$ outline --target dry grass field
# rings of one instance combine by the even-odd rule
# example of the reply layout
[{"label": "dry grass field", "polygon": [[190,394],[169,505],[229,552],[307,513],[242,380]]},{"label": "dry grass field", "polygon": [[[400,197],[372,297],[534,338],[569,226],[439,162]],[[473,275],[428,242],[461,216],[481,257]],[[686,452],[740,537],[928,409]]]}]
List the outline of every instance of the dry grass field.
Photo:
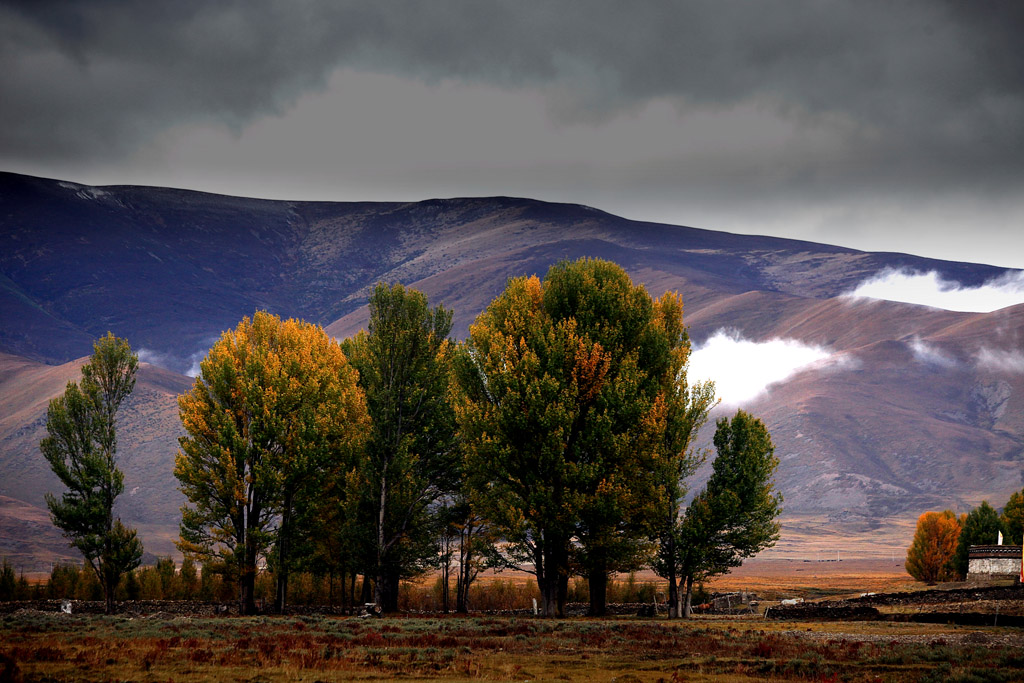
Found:
[{"label": "dry grass field", "polygon": [[714,578],[707,583],[707,589],[720,592],[745,590],[771,597],[814,597],[851,595],[869,592],[890,592],[919,589],[924,586],[907,574],[903,566],[903,558],[898,557],[894,563],[891,559],[855,559],[823,561],[754,558],[725,576]]},{"label": "dry grass field", "polygon": [[284,681],[397,680],[512,681],[549,680],[602,682],[709,681],[1010,681],[1024,678],[1024,658],[1021,635],[1015,630],[890,623],[780,623],[753,618],[699,619],[684,623],[635,618],[552,620],[516,617],[401,617],[378,619],[314,616],[301,617],[197,618],[154,615],[147,618],[24,612],[7,615],[0,622],[0,679],[7,681]]},{"label": "dry grass field", "polygon": [[[623,616],[550,620],[530,616],[406,614],[381,619],[318,614],[252,617],[184,615],[164,603],[145,611],[111,616],[30,609],[12,605],[0,619],[0,681],[212,681],[266,683],[290,681],[570,681],[636,683],[695,681],[961,681],[1024,681],[1024,629],[1004,626],[962,626],[889,620],[855,621],[826,618],[779,621],[764,618],[763,613],[699,615],[688,621]],[[869,559],[822,563],[762,559],[709,583],[708,590],[746,590],[765,595],[767,605],[787,596],[835,600],[868,592],[902,592],[911,599],[923,588],[887,562]],[[481,585],[506,591],[505,598],[528,599],[531,584],[523,577],[487,577]],[[968,595],[934,609],[992,611],[990,601]],[[898,606],[881,609],[891,617],[909,608]],[[1003,600],[1004,615],[1013,601]],[[655,577],[637,576],[638,584]]]}]

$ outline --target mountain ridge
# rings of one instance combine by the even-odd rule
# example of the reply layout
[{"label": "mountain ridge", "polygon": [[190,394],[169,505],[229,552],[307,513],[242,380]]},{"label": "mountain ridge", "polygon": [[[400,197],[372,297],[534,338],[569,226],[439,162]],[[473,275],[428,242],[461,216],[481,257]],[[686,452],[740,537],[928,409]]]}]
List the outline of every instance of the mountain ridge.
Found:
[{"label": "mountain ridge", "polygon": [[744,405],[766,420],[776,442],[790,538],[828,522],[859,538],[878,533],[891,551],[903,520],[931,507],[962,509],[987,497],[998,505],[1024,484],[1024,371],[983,365],[983,353],[1015,353],[1024,338],[1024,304],[989,313],[965,313],[841,296],[885,269],[935,270],[948,280],[975,287],[1011,270],[990,266],[863,251],[808,242],[632,221],[587,207],[505,197],[345,203],[262,200],[170,189],[129,186],[94,187],[0,172],[0,476],[0,553],[55,554],[60,539],[32,550],[25,545],[25,534],[39,535],[10,516],[26,515],[37,523],[43,493],[57,486],[37,450],[47,403],[75,373],[95,338],[109,331],[127,338],[147,363],[125,418],[124,463],[140,471],[126,475],[125,515],[159,553],[172,552],[180,497],[171,473],[180,429],[175,398],[192,380],[184,375],[221,332],[259,309],[316,322],[340,339],[366,325],[368,291],[380,279],[416,287],[454,312],[456,336],[463,337],[473,319],[513,276],[543,274],[555,261],[586,256],[613,259],[654,295],[679,290],[695,348],[725,328],[754,343],[784,338],[827,350],[834,363],[803,368]]}]

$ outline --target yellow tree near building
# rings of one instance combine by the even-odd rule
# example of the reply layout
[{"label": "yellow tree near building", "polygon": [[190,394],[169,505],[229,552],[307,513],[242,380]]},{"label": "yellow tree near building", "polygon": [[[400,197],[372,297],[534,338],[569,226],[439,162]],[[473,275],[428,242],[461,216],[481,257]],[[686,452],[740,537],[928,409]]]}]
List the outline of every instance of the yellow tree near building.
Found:
[{"label": "yellow tree near building", "polygon": [[919,517],[915,534],[911,545],[908,550],[905,566],[908,573],[917,580],[932,584],[938,581],[950,580],[956,577],[951,562],[955,553],[962,526],[961,520],[949,509],[942,512],[929,511],[924,513]]}]

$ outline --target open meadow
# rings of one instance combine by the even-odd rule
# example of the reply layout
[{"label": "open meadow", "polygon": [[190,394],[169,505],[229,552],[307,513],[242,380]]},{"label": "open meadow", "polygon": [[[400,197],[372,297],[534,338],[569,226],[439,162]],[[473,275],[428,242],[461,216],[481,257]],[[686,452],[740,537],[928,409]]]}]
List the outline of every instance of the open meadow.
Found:
[{"label": "open meadow", "polygon": [[[1012,622],[1008,615],[1024,616],[1024,591],[1014,586],[930,591],[879,561],[812,563],[769,560],[756,562],[707,586],[708,591],[740,590],[759,594],[759,604],[725,613],[703,613],[686,622],[637,616],[629,611],[605,618],[541,619],[522,609],[462,616],[409,612],[386,618],[351,616],[300,606],[292,616],[214,616],[212,606],[175,602],[122,604],[120,613],[110,616],[86,612],[99,609],[98,603],[74,603],[72,615],[59,613],[59,601],[7,603],[0,619],[0,681],[253,681],[517,681],[540,680],[603,682],[720,681],[1024,681],[1024,629],[1005,625],[958,625],[947,622],[947,612],[986,612],[986,623]],[[512,600],[528,600],[530,584],[501,577],[483,580]],[[805,606],[825,609],[765,618],[764,607],[779,611],[779,599],[803,596]],[[407,600],[424,601],[430,582],[406,591]],[[939,616],[939,623],[915,622],[930,611]],[[854,597],[877,589],[889,595]],[[641,587],[647,576],[634,578]]]},{"label": "open meadow", "polygon": [[159,614],[142,617],[19,612],[5,616],[0,623],[3,681],[229,681],[440,680],[684,681],[810,680],[861,681],[1008,681],[1024,679],[1024,640],[1017,629],[880,622],[778,622],[748,617],[698,618],[686,623],[636,618],[546,620],[529,617],[471,616],[467,617],[407,616],[378,619],[322,616],[282,617],[171,617]]}]

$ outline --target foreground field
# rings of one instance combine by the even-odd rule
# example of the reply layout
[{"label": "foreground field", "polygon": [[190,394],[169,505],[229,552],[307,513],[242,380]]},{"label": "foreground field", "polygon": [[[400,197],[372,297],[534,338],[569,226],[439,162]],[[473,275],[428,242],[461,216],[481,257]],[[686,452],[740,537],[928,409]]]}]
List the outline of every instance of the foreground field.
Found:
[{"label": "foreground field", "polygon": [[402,617],[378,619],[351,617],[170,617],[159,613],[144,617],[77,615],[21,610],[0,618],[0,681],[194,681],[475,680],[555,680],[599,682],[797,680],[888,681],[1011,681],[1024,679],[1024,641],[1019,630],[902,623],[852,622],[779,623],[753,618],[704,618],[685,623],[635,618],[556,620],[515,617]]}]

